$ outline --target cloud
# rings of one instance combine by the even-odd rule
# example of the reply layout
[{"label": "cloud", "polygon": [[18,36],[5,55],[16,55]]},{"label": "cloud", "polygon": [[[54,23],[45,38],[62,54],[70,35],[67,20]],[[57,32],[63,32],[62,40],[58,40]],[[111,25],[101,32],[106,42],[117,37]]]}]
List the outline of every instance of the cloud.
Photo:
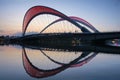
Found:
[{"label": "cloud", "polygon": [[22,33],[20,32],[17,32],[11,35],[15,36],[22,36]]},{"label": "cloud", "polygon": [[4,30],[0,30],[0,36],[3,35],[5,35],[5,31]]},{"label": "cloud", "polygon": [[2,30],[0,30],[0,32],[5,32]]},{"label": "cloud", "polygon": [[[22,36],[22,32],[16,32],[18,33],[14,33],[13,36]],[[39,33],[36,32],[27,32],[26,35],[37,34]]]}]

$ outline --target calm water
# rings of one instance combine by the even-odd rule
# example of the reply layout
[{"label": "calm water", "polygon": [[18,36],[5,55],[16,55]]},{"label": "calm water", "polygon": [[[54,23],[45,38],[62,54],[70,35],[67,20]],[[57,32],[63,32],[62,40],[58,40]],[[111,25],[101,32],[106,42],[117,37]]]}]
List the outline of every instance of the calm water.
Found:
[{"label": "calm water", "polygon": [[[102,53],[86,52],[74,52],[56,51],[38,50],[29,49],[27,48],[23,48],[20,46],[0,46],[0,80],[38,80],[36,79],[45,80],[120,80],[120,55]],[[37,77],[44,77],[42,78],[35,78]],[[87,55],[82,55],[85,53]]]}]

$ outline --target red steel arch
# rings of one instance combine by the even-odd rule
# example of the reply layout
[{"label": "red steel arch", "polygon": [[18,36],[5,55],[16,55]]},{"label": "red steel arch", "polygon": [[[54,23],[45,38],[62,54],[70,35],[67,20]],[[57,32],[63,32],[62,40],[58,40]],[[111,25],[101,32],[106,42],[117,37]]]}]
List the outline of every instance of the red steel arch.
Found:
[{"label": "red steel arch", "polygon": [[[81,18],[73,16],[69,16],[69,18],[73,19],[73,20],[83,24],[87,26],[89,28],[95,32],[99,32],[95,27],[85,20]],[[66,19],[58,19],[54,21],[48,25],[42,30],[41,30],[40,34],[41,33],[44,31],[53,24],[64,20]]]},{"label": "red steel arch", "polygon": [[35,6],[31,8],[26,12],[26,13],[24,17],[22,30],[23,34],[23,36],[24,36],[27,28],[31,20],[35,17],[41,14],[49,14],[57,16],[62,18],[70,22],[75,25],[75,26],[80,28],[80,29],[84,27],[81,26],[76,22],[62,13],[54,9],[44,6]]}]

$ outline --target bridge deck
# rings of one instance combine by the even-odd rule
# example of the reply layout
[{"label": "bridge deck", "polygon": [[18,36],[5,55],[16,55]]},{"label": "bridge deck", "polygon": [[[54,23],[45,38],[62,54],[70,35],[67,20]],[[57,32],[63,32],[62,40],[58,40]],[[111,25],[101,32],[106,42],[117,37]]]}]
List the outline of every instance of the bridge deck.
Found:
[{"label": "bridge deck", "polygon": [[20,38],[24,39],[29,38],[42,37],[50,37],[48,38],[57,37],[62,37],[66,38],[70,37],[79,38],[86,40],[95,40],[102,39],[100,40],[114,39],[120,39],[120,32],[104,32],[100,33],[47,33],[39,34],[27,35]]}]

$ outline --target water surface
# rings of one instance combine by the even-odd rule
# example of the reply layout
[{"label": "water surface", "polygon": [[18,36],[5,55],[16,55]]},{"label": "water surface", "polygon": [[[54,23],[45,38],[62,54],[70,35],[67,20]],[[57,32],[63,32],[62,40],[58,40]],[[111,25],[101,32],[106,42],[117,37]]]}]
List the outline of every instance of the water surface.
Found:
[{"label": "water surface", "polygon": [[[26,68],[27,66],[27,69],[32,69],[28,66],[27,62],[24,62],[23,58],[25,53],[27,55],[27,57],[32,65],[32,66],[36,67],[41,70],[46,71],[57,69],[62,67],[62,70],[58,72],[55,73],[57,74],[48,75],[50,76],[45,76],[42,78],[37,78],[37,79],[46,80],[85,80],[120,80],[120,75],[119,77],[120,71],[120,56],[119,54],[115,54],[99,53],[98,54],[93,52],[74,52],[58,51],[40,50],[36,50],[32,49],[24,48],[20,46],[0,46],[0,80],[36,80],[36,76],[30,75],[31,73],[27,71],[29,71],[33,72],[32,70],[26,70]],[[81,58],[77,61],[78,60],[74,61],[74,60],[82,55],[84,53],[89,53],[89,55],[85,55],[87,56]],[[78,66],[73,63],[75,63],[79,62],[86,59],[87,59],[87,60],[83,62]],[[94,54],[96,54],[92,57],[91,57],[88,59],[86,58]],[[25,68],[25,64],[27,64],[27,65]],[[25,49],[25,52],[24,51]]]}]

